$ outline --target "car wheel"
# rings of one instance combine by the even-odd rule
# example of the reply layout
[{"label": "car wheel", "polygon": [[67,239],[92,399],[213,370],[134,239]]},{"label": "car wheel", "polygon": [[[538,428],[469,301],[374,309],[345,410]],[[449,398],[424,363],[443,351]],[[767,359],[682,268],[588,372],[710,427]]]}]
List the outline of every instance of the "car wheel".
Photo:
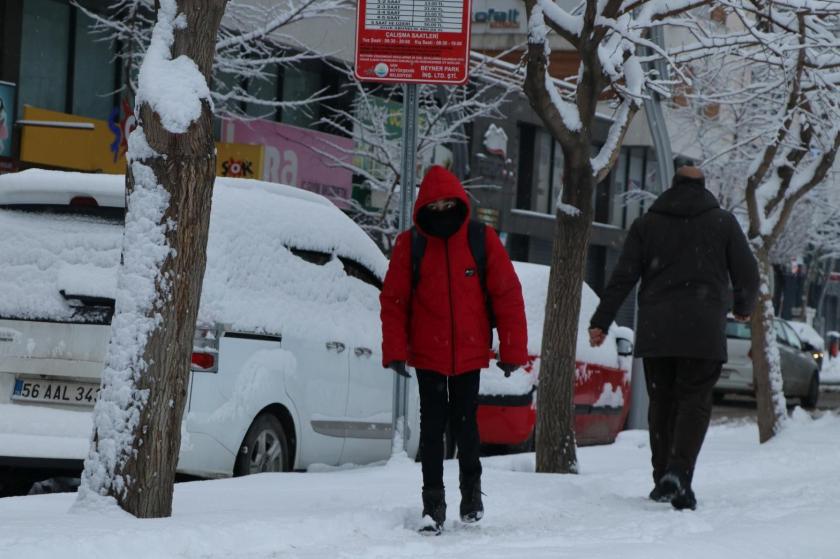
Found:
[{"label": "car wheel", "polygon": [[807,409],[814,409],[817,405],[819,397],[819,375],[815,372],[812,376],[810,381],[807,395],[801,399],[801,406]]},{"label": "car wheel", "polygon": [[270,413],[263,413],[256,418],[248,430],[238,453],[234,469],[234,476],[240,476],[268,472],[285,472],[291,469],[288,439],[283,426],[279,419]]}]

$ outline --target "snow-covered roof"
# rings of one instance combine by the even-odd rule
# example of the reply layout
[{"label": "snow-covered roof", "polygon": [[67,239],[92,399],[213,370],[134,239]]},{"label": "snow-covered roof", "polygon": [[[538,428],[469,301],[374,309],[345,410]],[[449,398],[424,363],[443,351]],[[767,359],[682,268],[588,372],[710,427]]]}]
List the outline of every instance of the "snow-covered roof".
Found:
[{"label": "snow-covered roof", "polygon": [[[388,261],[375,244],[349,217],[322,196],[291,187],[243,179],[217,179],[214,189],[206,270],[199,316],[200,321],[228,323],[236,329],[311,335],[318,339],[339,336],[351,342],[379,345],[378,289],[346,274],[340,260],[334,260],[324,265],[312,264],[294,255],[287,247],[335,254],[366,266],[376,277],[383,278]],[[74,314],[58,291],[112,298],[122,243],[122,224],[90,216],[32,213],[0,208],[0,316],[63,320]],[[108,206],[123,207],[123,177],[35,170],[0,176],[0,204],[65,204],[73,196],[91,196]],[[89,293],[77,293],[86,286]]]}]

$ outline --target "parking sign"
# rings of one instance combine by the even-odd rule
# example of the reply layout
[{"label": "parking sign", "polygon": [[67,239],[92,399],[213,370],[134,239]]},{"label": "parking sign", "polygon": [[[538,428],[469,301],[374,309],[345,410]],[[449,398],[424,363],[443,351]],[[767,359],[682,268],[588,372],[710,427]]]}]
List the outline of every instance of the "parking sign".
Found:
[{"label": "parking sign", "polygon": [[458,85],[465,83],[468,78],[471,0],[358,0],[355,69],[358,80],[367,81],[411,83],[428,83]]}]

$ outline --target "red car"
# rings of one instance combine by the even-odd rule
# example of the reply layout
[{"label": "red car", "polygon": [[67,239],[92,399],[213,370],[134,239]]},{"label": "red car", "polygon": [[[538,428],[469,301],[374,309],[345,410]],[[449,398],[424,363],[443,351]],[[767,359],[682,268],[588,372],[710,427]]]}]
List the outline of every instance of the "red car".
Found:
[{"label": "red car", "polygon": [[[482,372],[478,414],[480,436],[483,444],[504,445],[526,450],[533,449],[533,436],[536,420],[537,388],[540,364],[539,355],[542,342],[544,312],[549,272],[548,266],[515,262],[514,266],[522,284],[528,325],[530,364],[507,378],[494,365]],[[599,301],[597,295],[584,283],[582,296],[577,349],[577,366],[574,403],[576,415],[575,425],[577,442],[581,445],[612,443],[623,427],[629,410],[633,333],[631,329],[613,326],[604,344],[598,348],[590,348],[588,341],[588,323]]]}]

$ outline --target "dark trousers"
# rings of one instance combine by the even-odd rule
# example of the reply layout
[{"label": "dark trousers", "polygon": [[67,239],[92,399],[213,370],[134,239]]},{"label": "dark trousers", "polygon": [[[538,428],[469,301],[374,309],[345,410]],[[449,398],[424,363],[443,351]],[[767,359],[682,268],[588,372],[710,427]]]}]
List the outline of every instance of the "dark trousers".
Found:
[{"label": "dark trousers", "polygon": [[695,466],[710,421],[713,402],[713,388],[721,373],[722,362],[709,360],[673,357],[644,358],[644,365],[647,391],[650,399],[648,417],[654,482],[658,482],[667,470],[674,470],[685,476],[690,484]]},{"label": "dark trousers", "polygon": [[452,436],[457,444],[460,472],[462,477],[474,478],[481,476],[480,451],[480,442],[476,417],[479,387],[479,370],[448,377],[433,371],[417,369],[420,400],[420,440],[422,457],[423,489],[443,489],[443,466],[444,454],[443,437],[448,422]]}]

